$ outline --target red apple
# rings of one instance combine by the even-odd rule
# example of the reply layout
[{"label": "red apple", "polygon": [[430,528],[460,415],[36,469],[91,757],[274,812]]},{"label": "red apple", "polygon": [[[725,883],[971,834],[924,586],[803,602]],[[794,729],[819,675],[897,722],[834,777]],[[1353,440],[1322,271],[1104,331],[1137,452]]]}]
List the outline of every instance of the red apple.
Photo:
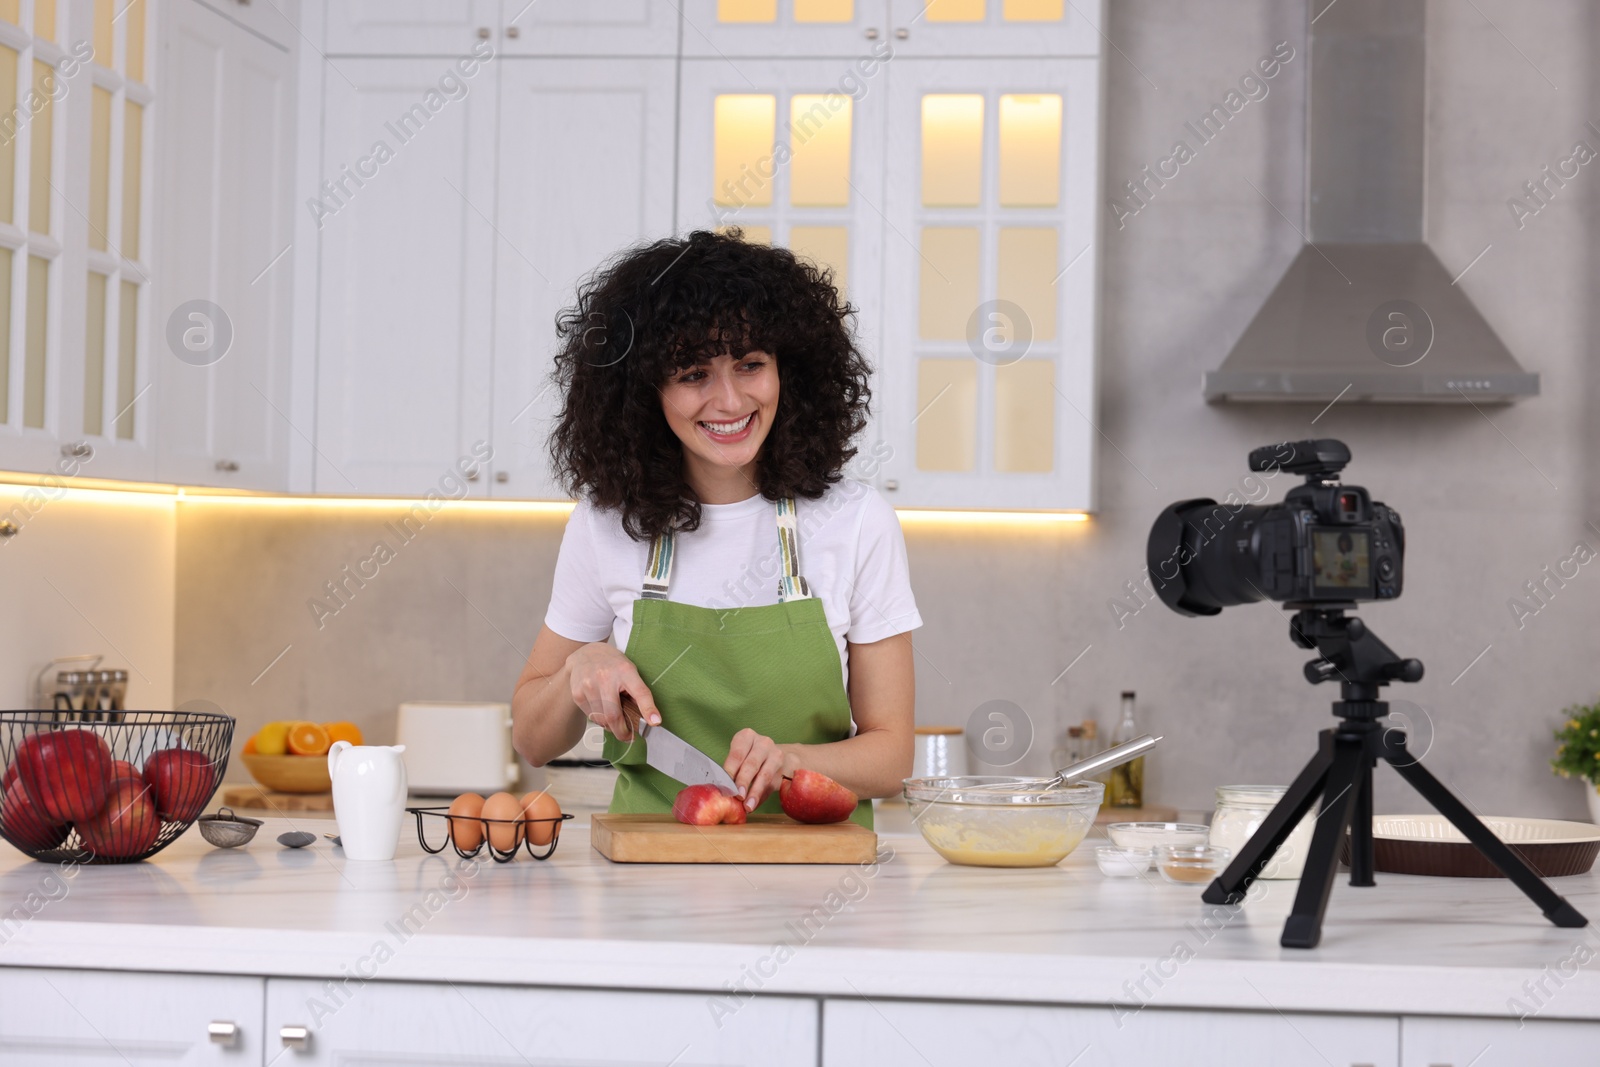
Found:
[{"label": "red apple", "polygon": [[7,773],[7,779],[11,784],[6,787],[3,800],[0,804],[0,826],[8,837],[20,848],[31,851],[40,851],[58,847],[65,840],[68,831],[65,825],[51,823],[30,799],[19,783]]},{"label": "red apple", "polygon": [[805,768],[796,769],[792,778],[784,778],[779,787],[780,805],[790,817],[800,822],[817,824],[834,823],[848,819],[857,807],[858,799],[856,794],[825,775]]},{"label": "red apple", "polygon": [[216,767],[203,753],[190,749],[172,748],[158,751],[149,756],[144,765],[143,780],[153,791],[155,807],[162,818],[188,822],[198,816],[212,796],[216,783]]},{"label": "red apple", "polygon": [[151,789],[140,780],[120,778],[115,781],[106,803],[96,815],[75,824],[84,846],[98,856],[117,858],[129,858],[147,851],[156,841],[161,825],[151,794]]},{"label": "red apple", "polygon": [[693,825],[742,824],[746,822],[746,814],[743,801],[738,797],[730,795],[711,784],[700,784],[687,787],[680,791],[674,802],[672,814],[678,822]]},{"label": "red apple", "polygon": [[14,761],[6,767],[3,778],[0,778],[0,791],[9,792],[15,785],[19,784],[19,769],[17,761]]},{"label": "red apple", "polygon": [[142,780],[141,772],[134,764],[125,760],[112,760],[110,776],[113,779],[126,777]]},{"label": "red apple", "polygon": [[104,804],[110,786],[112,758],[109,746],[97,733],[81,728],[45,730],[31,734],[18,745],[17,763],[20,782],[45,816],[54,823],[84,820],[97,813]]}]

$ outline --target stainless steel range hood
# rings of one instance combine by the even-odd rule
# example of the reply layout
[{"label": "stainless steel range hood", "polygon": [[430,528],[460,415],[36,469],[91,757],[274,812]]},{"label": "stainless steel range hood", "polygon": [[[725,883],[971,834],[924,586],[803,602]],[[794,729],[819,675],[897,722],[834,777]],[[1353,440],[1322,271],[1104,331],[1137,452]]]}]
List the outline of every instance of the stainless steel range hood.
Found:
[{"label": "stainless steel range hood", "polygon": [[1203,375],[1207,401],[1271,401],[1508,402],[1539,393],[1538,375],[1524,371],[1425,242],[1424,226],[1425,126],[1425,0],[1313,0],[1307,109],[1307,202],[1304,246],[1219,369]]}]

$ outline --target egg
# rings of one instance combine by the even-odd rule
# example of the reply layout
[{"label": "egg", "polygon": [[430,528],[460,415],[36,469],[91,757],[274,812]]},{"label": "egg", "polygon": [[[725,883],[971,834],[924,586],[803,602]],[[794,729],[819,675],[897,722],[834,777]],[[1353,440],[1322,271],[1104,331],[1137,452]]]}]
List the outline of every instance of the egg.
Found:
[{"label": "egg", "polygon": [[523,813],[521,805],[516,797],[506,792],[497,792],[484,801],[481,813],[483,819],[488,820],[488,837],[491,847],[503,853],[515,850],[523,839]]},{"label": "egg", "polygon": [[[556,799],[547,792],[534,791],[522,796],[522,803],[526,818],[532,820],[560,819],[562,812]],[[533,844],[541,846],[549,844],[558,831],[559,822],[530,822],[527,826],[527,836]]]},{"label": "egg", "polygon": [[485,801],[481,795],[469,792],[458,796],[451,804],[448,810],[450,834],[452,840],[458,849],[470,854],[480,847],[484,836],[484,828],[480,820]]}]

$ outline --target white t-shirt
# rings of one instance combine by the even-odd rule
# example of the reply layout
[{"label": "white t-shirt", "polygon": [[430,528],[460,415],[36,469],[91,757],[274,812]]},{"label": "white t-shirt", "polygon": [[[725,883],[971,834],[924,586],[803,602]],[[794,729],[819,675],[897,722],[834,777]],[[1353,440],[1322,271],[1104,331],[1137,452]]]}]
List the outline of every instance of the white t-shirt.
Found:
[{"label": "white t-shirt", "polygon": [[[799,568],[815,597],[820,597],[848,680],[847,642],[872,643],[923,625],[910,586],[904,539],[894,510],[874,489],[860,482],[843,479],[817,500],[797,499]],[[625,650],[632,625],[632,604],[639,596],[650,542],[632,540],[622,529],[620,514],[580,501],[568,520],[555,569],[551,602],[544,622],[551,630],[574,641],[593,642],[613,636],[617,648]],[[671,601],[716,609],[733,609],[778,603],[777,582],[781,570],[775,504],[758,494],[738,503],[701,506],[702,520],[698,530],[677,534],[668,596]]]}]

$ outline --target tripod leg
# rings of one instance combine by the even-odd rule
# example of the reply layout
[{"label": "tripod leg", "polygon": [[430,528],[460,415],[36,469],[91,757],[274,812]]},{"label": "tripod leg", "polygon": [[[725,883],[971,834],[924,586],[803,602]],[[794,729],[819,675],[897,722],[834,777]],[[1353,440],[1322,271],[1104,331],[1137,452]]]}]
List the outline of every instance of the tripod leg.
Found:
[{"label": "tripod leg", "polygon": [[1353,815],[1366,758],[1365,745],[1360,740],[1335,737],[1333,764],[1327,774],[1323,801],[1292,910],[1285,924],[1280,943],[1283,947],[1312,948],[1319,943],[1323,919],[1337,869],[1339,851]]},{"label": "tripod leg", "polygon": [[1537,875],[1515,852],[1496,836],[1446,787],[1406,751],[1403,740],[1391,741],[1383,756],[1403,778],[1458,829],[1504,874],[1540,908],[1547,919],[1558,927],[1575,928],[1587,925],[1587,919]]},{"label": "tripod leg", "polygon": [[1213,904],[1239,904],[1243,899],[1243,895],[1310,808],[1323,787],[1328,770],[1333,761],[1333,730],[1323,730],[1320,736],[1319,751],[1308,763],[1261,825],[1230,863],[1227,869],[1207,887],[1202,897],[1205,902]]},{"label": "tripod leg", "polygon": [[1350,884],[1357,887],[1370,887],[1375,885],[1372,832],[1374,759],[1369,757],[1363,760],[1361,779],[1356,791],[1355,805],[1350,832],[1351,879]]}]

